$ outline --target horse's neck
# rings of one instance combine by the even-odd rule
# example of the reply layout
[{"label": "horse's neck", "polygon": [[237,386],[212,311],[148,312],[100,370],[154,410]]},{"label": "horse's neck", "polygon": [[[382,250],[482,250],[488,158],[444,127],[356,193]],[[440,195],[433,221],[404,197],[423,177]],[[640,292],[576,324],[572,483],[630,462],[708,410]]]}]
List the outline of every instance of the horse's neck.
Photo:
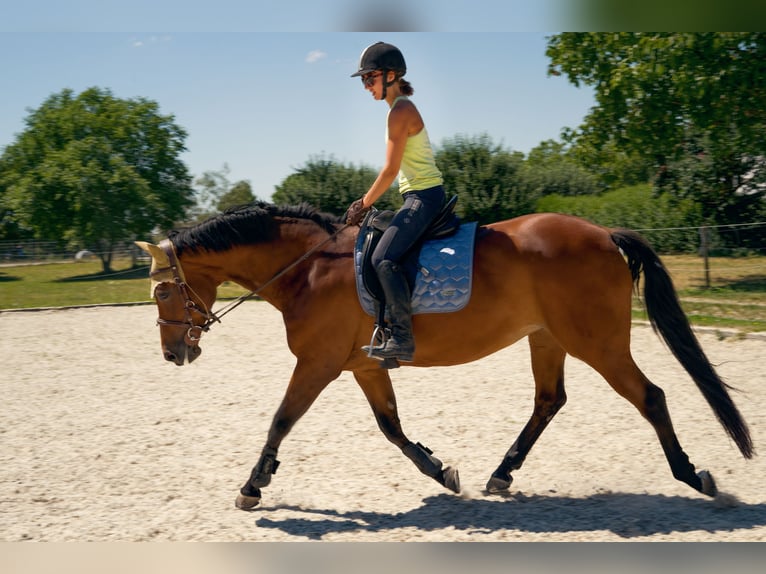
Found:
[{"label": "horse's neck", "polygon": [[210,264],[219,270],[219,277],[222,281],[232,281],[251,291],[255,291],[276,306],[281,307],[277,298],[286,296],[284,283],[290,283],[295,271],[311,253],[314,248],[327,238],[327,234],[319,231],[312,233],[299,232],[299,224],[284,224],[278,237],[271,241],[252,245],[237,246],[226,252],[216,254]]}]

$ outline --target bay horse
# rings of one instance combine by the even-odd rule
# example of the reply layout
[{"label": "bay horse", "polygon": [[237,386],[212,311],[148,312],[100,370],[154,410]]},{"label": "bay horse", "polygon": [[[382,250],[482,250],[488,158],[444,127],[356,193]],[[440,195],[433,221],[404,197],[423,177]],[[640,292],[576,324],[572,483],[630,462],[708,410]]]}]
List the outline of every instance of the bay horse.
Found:
[{"label": "bay horse", "polygon": [[[749,430],[691,329],[666,268],[648,242],[634,230],[605,228],[573,216],[549,213],[528,215],[477,227],[471,299],[463,309],[451,313],[414,315],[413,320],[416,348],[411,367],[451,366],[477,360],[527,337],[536,392],[532,415],[487,482],[487,493],[502,493],[510,488],[513,470],[519,469],[541,433],[565,403],[564,366],[566,354],[585,362],[601,375],[616,392],[629,401],[654,428],[674,477],[711,498],[718,492],[710,472],[697,472],[676,437],[662,389],[649,381],[636,364],[630,353],[631,303],[643,271],[645,308],[651,325],[693,379],[720,422],[746,459],[755,454]],[[389,371],[360,349],[369,342],[375,319],[364,312],[357,295],[352,251],[360,229],[306,205],[280,206],[259,202],[214,216],[203,223],[171,232],[159,245],[136,242],[152,256],[151,277],[164,359],[180,366],[199,357],[201,335],[219,318],[211,311],[219,284],[230,280],[253,292],[282,312],[288,345],[297,362],[272,421],[258,461],[236,499],[237,508],[255,509],[278,466],[277,451],[288,433],[325,387],[344,371],[351,371],[372,409],[380,430],[421,472],[455,493],[461,491],[457,470],[444,465],[425,445],[410,441],[402,430]]]}]

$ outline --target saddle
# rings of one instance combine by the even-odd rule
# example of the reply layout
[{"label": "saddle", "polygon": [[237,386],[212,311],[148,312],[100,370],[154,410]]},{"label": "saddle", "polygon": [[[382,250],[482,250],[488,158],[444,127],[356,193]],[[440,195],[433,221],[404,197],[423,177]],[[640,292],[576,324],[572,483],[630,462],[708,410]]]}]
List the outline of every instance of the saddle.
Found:
[{"label": "saddle", "polygon": [[[413,315],[421,313],[446,313],[462,309],[470,300],[475,239],[478,226],[477,222],[461,223],[454,211],[457,196],[453,196],[445,205],[421,239],[400,262],[410,287]],[[393,219],[394,211],[370,211],[363,221],[354,250],[354,263],[357,291],[361,306],[367,314],[376,317],[375,328],[371,337],[370,348],[377,342],[383,344],[390,334],[386,326],[385,297],[376,272],[371,263],[372,254],[385,230]],[[399,367],[398,359],[386,359],[380,363],[382,368],[389,369]]]},{"label": "saddle", "polygon": [[[395,213],[391,210],[377,211],[373,207],[361,224],[358,242],[358,249],[361,255],[360,269],[363,286],[369,294],[378,304],[384,304],[385,298],[375,270],[371,262],[372,255],[384,232],[390,224]],[[454,195],[445,204],[442,209],[428,228],[421,239],[413,246],[400,263],[403,267],[412,293],[418,268],[418,256],[423,245],[427,240],[444,238],[454,235],[459,229],[461,225],[460,219],[454,212],[458,197]]]}]

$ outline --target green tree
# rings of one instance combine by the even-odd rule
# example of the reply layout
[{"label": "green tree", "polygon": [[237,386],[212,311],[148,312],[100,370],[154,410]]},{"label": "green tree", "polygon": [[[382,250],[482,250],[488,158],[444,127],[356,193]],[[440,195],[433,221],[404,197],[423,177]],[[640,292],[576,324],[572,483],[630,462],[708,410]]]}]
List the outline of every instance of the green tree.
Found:
[{"label": "green tree", "polygon": [[228,177],[230,170],[226,162],[221,169],[207,171],[194,180],[195,192],[195,203],[188,213],[188,218],[193,221],[200,222],[217,213],[221,212],[230,207],[248,204],[255,200],[250,181],[242,180],[232,184]]},{"label": "green tree", "polygon": [[205,172],[194,180],[194,205],[188,210],[187,218],[195,222],[199,222],[213,215],[220,210],[218,205],[224,195],[228,193],[231,188],[231,184],[228,178],[230,171],[229,165],[225,163],[220,170],[210,170]]},{"label": "green tree", "polygon": [[[359,167],[339,163],[331,157],[311,157],[304,166],[298,168],[279,185],[277,185],[271,200],[276,203],[295,204],[306,202],[323,211],[340,215],[344,214],[350,204],[355,200],[362,197],[376,179],[378,172],[371,167],[363,166]],[[397,208],[402,203],[399,194],[392,188],[376,201],[375,207],[380,210]]]},{"label": "green tree", "polygon": [[171,226],[192,203],[191,177],[178,155],[185,150],[186,132],[175,124],[172,116],[160,115],[157,103],[141,98],[125,100],[114,97],[108,89],[90,88],[76,96],[68,89],[51,96],[25,119],[26,128],[4,151],[0,161],[0,194],[11,218],[38,238],[60,238],[72,247],[89,248],[100,255],[105,272],[110,270],[113,249],[117,244],[150,233],[155,226]]},{"label": "green tree", "polygon": [[572,156],[564,143],[548,140],[543,142],[530,151],[523,165],[521,173],[521,179],[531,195],[540,196],[556,194],[565,196],[594,194],[601,190],[596,177],[578,164]]},{"label": "green tree", "polygon": [[635,150],[623,150],[613,140],[596,146],[584,138],[578,138],[579,132],[567,127],[562,130],[562,138],[567,148],[567,158],[589,174],[594,180],[594,188],[602,192],[646,183],[651,181],[655,173],[654,163],[652,158],[645,157]]},{"label": "green tree", "polygon": [[[707,167],[696,171],[695,201],[700,203],[706,223],[734,223],[751,213],[748,207],[757,204],[764,192],[757,199],[738,192],[739,182],[756,168],[756,179],[766,177],[762,166],[766,148],[766,33],[567,33],[550,36],[546,53],[550,57],[549,74],[565,74],[576,85],[594,86],[597,103],[578,130],[576,142],[581,154],[595,162],[609,147],[629,158],[636,156],[653,164],[658,189],[677,193],[683,187],[672,184],[679,179],[678,168],[686,165],[698,142],[703,141]],[[705,196],[717,198],[710,202]]]},{"label": "green tree", "polygon": [[255,199],[250,183],[246,180],[241,180],[236,183],[225,193],[219,199],[216,206],[219,211],[224,211],[228,208],[252,203]]},{"label": "green tree", "polygon": [[663,252],[694,252],[699,246],[699,227],[701,223],[701,215],[699,206],[689,199],[679,201],[666,193],[658,196],[653,193],[650,183],[608,191],[602,195],[576,196],[549,195],[540,199],[537,206],[538,211],[565,213],[582,217],[601,225],[613,227],[626,227],[638,230],[648,238],[655,248]]},{"label": "green tree", "polygon": [[524,159],[523,154],[519,152],[511,152],[494,143],[488,135],[484,134],[479,136],[471,137],[460,135],[444,141],[435,154],[436,163],[442,172],[447,195],[457,194],[459,198],[456,210],[461,217],[470,221],[477,221],[483,224],[533,212],[537,196],[535,190],[528,189],[521,180],[520,173]]}]

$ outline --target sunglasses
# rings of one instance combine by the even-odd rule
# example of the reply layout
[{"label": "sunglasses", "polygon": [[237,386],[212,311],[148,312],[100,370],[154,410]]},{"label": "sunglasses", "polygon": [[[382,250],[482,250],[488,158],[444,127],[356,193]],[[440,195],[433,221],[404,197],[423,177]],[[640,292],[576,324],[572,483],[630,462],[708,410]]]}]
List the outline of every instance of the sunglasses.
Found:
[{"label": "sunglasses", "polygon": [[382,76],[382,73],[373,73],[362,76],[361,79],[362,82],[365,87],[371,87],[375,82],[376,78]]}]

